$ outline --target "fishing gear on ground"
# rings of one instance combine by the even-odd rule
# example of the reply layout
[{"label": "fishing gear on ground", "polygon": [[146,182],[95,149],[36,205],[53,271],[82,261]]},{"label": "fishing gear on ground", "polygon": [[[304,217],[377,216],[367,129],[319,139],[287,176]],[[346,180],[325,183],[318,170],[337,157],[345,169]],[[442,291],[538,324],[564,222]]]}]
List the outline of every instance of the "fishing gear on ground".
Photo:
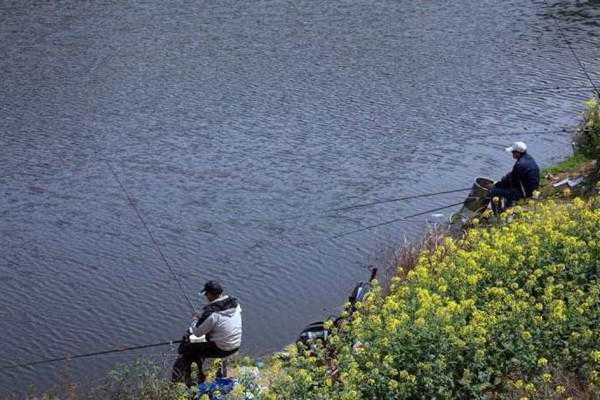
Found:
[{"label": "fishing gear on ground", "polygon": [[[363,302],[369,292],[371,291],[372,283],[376,278],[378,269],[372,267],[370,277],[368,281],[361,281],[354,287],[348,299],[349,305],[348,309],[349,317],[346,319],[350,321],[352,313],[357,310],[357,304]],[[329,331],[325,325],[325,321],[316,321],[306,326],[301,332],[297,340],[297,343],[301,343],[311,348],[311,342],[317,341],[326,342],[329,336]],[[334,319],[334,326],[338,327],[344,319],[340,315]]]}]

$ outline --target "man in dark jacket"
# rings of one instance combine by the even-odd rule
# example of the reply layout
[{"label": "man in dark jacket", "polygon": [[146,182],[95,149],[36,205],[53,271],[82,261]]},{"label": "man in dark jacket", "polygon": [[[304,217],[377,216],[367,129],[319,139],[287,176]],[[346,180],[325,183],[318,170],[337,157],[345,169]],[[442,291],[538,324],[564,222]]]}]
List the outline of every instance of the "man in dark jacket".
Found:
[{"label": "man in dark jacket", "polygon": [[192,387],[191,372],[191,365],[195,362],[198,367],[198,383],[204,382],[205,378],[202,369],[202,363],[205,358],[221,358],[229,356],[238,351],[241,343],[242,333],[241,307],[238,303],[237,299],[223,294],[223,289],[218,281],[208,281],[204,286],[203,292],[208,301],[201,313],[195,313],[191,324],[179,348],[180,355],[173,366],[172,377],[172,382],[179,382],[184,381],[188,387]]},{"label": "man in dark jacket", "polygon": [[[506,175],[498,182],[496,182],[490,193],[490,198],[499,197],[505,199],[505,203],[508,208],[516,201],[523,198],[531,197],[533,192],[539,187],[540,175],[539,168],[535,161],[527,152],[527,147],[525,143],[521,142],[516,142],[505,150],[512,153],[513,158],[517,160],[511,172]],[[497,207],[492,200],[492,206],[496,212]]]}]

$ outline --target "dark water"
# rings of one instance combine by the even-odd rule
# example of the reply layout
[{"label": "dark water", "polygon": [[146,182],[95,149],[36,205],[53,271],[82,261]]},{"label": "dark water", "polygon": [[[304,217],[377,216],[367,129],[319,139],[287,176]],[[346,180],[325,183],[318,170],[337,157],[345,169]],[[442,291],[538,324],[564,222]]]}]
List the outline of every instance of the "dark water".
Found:
[{"label": "dark water", "polygon": [[[600,1],[555,3],[511,1],[431,2],[393,1],[222,1],[194,2],[0,2],[0,171],[0,256],[0,359],[3,363],[179,338],[191,312],[105,162],[110,162],[133,197],[191,297],[200,302],[196,293],[206,279],[219,278],[244,305],[244,352],[258,355],[292,342],[302,326],[335,310],[355,282],[368,276],[364,265],[381,263],[389,247],[424,230],[425,222],[394,224],[333,241],[331,235],[460,200],[460,194],[357,210],[337,217],[309,216],[310,212],[375,199],[468,186],[475,175],[499,177],[513,162],[501,149],[514,140],[524,139],[543,167],[571,153],[569,135],[558,130],[573,125],[589,90],[536,90],[542,88],[589,86],[548,15],[557,14],[575,49],[596,80],[600,82]],[[23,390],[32,383],[45,388],[64,372],[64,363],[26,370],[0,371],[0,391]],[[72,361],[69,366],[72,379],[94,381],[116,362],[170,350],[162,350]]]}]

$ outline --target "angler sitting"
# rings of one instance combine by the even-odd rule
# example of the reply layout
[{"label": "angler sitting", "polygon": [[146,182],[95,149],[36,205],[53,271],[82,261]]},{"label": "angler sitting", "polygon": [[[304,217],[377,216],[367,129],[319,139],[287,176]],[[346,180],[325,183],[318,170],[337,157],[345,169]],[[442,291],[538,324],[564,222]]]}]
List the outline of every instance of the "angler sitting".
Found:
[{"label": "angler sitting", "polygon": [[495,213],[500,212],[500,207],[493,200],[496,196],[505,200],[505,206],[510,207],[518,200],[524,198],[531,197],[533,193],[539,186],[540,178],[540,174],[538,166],[533,158],[527,152],[527,147],[525,143],[521,142],[516,142],[505,150],[512,153],[513,158],[517,160],[511,172],[504,176],[500,181],[495,183],[490,193],[490,197],[492,200],[492,207]]},{"label": "angler sitting", "polygon": [[241,343],[242,329],[241,308],[236,299],[223,294],[223,289],[218,281],[207,281],[202,291],[209,303],[203,307],[202,314],[194,313],[192,323],[179,347],[179,356],[173,365],[172,376],[172,382],[184,382],[188,387],[192,387],[191,372],[191,365],[195,362],[198,367],[198,383],[204,382],[206,378],[202,370],[202,364],[205,358],[224,358],[238,351]]}]

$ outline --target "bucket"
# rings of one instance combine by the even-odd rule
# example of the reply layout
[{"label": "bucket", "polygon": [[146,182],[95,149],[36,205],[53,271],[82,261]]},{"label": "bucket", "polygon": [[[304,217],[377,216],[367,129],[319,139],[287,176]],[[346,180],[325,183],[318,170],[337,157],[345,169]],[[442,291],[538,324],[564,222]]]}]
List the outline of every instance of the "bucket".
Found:
[{"label": "bucket", "polygon": [[492,189],[494,185],[494,181],[491,179],[483,177],[477,177],[471,191],[470,196],[474,196],[478,195],[479,196],[486,195]]},{"label": "bucket", "polygon": [[462,207],[458,212],[453,214],[450,219],[450,224],[463,224],[465,223],[479,214],[488,206],[489,202],[488,193],[493,187],[494,181],[488,178],[482,177],[476,178],[469,194],[465,200]]},{"label": "bucket", "polygon": [[479,212],[488,205],[489,201],[488,194],[494,184],[494,181],[488,178],[482,177],[478,177],[475,181],[467,198],[464,203],[464,208],[472,212]]}]

